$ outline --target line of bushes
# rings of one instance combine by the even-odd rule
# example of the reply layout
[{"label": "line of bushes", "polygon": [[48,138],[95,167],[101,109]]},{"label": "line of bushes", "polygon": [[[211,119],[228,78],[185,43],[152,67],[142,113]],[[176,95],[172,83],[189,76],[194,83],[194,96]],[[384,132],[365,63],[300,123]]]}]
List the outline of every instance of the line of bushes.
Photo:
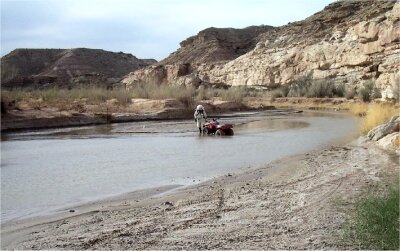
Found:
[{"label": "line of bushes", "polygon": [[255,94],[251,90],[245,87],[215,88],[207,88],[203,86],[197,89],[191,87],[162,84],[160,85],[147,83],[145,84],[138,84],[129,90],[121,88],[108,89],[94,86],[66,89],[57,87],[37,90],[18,89],[10,90],[2,90],[1,95],[2,104],[7,104],[10,102],[31,101],[31,103],[38,100],[42,103],[52,106],[66,108],[76,100],[85,99],[87,104],[100,104],[112,99],[118,100],[118,105],[128,105],[133,98],[159,99],[176,99],[180,101],[188,107],[193,106],[196,101],[219,97],[223,100],[241,103],[245,97]]},{"label": "line of bushes", "polygon": [[382,97],[378,88],[375,87],[375,83],[371,81],[366,82],[361,88],[353,87],[349,87],[344,84],[335,84],[331,79],[314,80],[309,76],[304,76],[278,88],[272,91],[271,96],[273,100],[279,97],[313,97],[317,98],[332,97],[344,97],[348,99],[351,99],[357,96],[364,102],[368,102],[374,99]]}]

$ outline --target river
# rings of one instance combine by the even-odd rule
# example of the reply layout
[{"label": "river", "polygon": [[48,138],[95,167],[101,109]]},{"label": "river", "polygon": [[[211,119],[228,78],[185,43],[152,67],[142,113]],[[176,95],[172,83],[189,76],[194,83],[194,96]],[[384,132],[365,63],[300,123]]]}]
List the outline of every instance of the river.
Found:
[{"label": "river", "polygon": [[231,122],[235,124],[235,135],[231,137],[199,136],[192,120],[127,123],[75,128],[53,129],[2,134],[1,147],[1,217],[2,223],[12,220],[46,214],[50,214],[69,206],[109,197],[137,190],[168,185],[190,185],[233,172],[238,173],[253,168],[259,167],[279,158],[320,148],[333,143],[348,141],[355,136],[356,122],[350,115],[343,113],[330,113],[308,112],[287,115],[277,112],[257,112],[222,118],[220,122]]}]

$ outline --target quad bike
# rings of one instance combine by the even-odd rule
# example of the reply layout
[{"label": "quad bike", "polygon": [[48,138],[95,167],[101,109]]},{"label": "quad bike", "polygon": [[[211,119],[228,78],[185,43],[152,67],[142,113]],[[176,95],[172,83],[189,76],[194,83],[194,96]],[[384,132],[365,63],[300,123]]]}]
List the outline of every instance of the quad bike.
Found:
[{"label": "quad bike", "polygon": [[232,124],[222,124],[222,125],[215,119],[211,119],[213,120],[206,121],[206,122],[203,126],[203,134],[207,135],[211,135],[224,136],[222,135],[232,136],[234,135],[233,126]]}]

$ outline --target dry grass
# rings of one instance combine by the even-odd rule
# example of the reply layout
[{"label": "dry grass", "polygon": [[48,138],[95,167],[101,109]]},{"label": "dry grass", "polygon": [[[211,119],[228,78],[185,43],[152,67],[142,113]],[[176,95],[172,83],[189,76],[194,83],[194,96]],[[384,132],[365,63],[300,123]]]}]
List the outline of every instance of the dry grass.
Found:
[{"label": "dry grass", "polygon": [[90,88],[86,88],[66,89],[54,88],[42,90],[22,90],[2,91],[1,95],[1,99],[6,101],[11,100],[20,101],[32,99],[37,100],[42,100],[50,105],[56,105],[61,102],[67,102],[69,103],[81,99],[86,99],[92,103],[97,103],[104,102],[110,99],[117,99],[120,103],[125,103],[129,101],[130,95],[126,91],[117,89],[113,90],[108,90],[101,88],[94,87]]},{"label": "dry grass", "polygon": [[350,104],[348,107],[351,112],[355,115],[361,117],[365,116],[368,109],[369,104],[365,103],[353,103],[355,104]]},{"label": "dry grass", "polygon": [[269,105],[272,105],[278,108],[304,109],[317,110],[333,110],[337,111],[342,110],[348,110],[348,101],[342,98],[306,98],[302,97],[296,98],[291,97],[287,98],[283,97],[279,98],[270,99]]},{"label": "dry grass", "polygon": [[218,90],[218,92],[217,92],[219,97],[226,101],[231,101],[237,103],[242,103],[244,98],[249,94],[246,87],[240,86],[242,87],[230,87],[229,89],[225,90],[226,89]]},{"label": "dry grass", "polygon": [[362,117],[360,126],[360,130],[364,135],[373,128],[388,121],[392,117],[399,114],[399,107],[393,104],[383,103],[368,103],[370,104],[362,103],[354,104],[349,106],[351,112],[356,115]]},{"label": "dry grass", "polygon": [[149,84],[139,84],[130,90],[120,89],[115,89],[109,90],[98,87],[90,87],[69,89],[53,88],[38,90],[3,90],[1,94],[1,100],[6,104],[13,102],[16,107],[24,109],[27,108],[40,109],[46,107],[53,107],[62,110],[75,110],[81,112],[86,110],[85,106],[112,106],[116,111],[123,110],[129,106],[133,98],[143,98],[155,100],[172,99],[176,99],[191,109],[197,101],[218,97],[224,100],[238,103],[242,102],[244,97],[249,94],[246,87],[232,87],[228,89],[223,89],[201,88],[197,89],[190,87],[162,84],[160,85],[148,83]]},{"label": "dry grass", "polygon": [[388,121],[391,118],[396,115],[400,115],[399,105],[392,103],[365,103],[361,102],[353,103],[345,102],[341,103],[327,102],[318,102],[318,99],[301,99],[291,98],[287,99],[281,98],[282,99],[277,98],[272,102],[270,104],[278,108],[312,109],[313,110],[348,110],[355,115],[361,118],[359,127],[362,134],[365,134],[373,128]]}]

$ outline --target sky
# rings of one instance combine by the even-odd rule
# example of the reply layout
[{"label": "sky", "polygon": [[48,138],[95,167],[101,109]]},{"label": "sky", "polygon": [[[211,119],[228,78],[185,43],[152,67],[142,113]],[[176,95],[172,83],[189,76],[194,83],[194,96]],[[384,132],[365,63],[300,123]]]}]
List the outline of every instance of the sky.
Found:
[{"label": "sky", "polygon": [[253,25],[266,25],[279,26],[295,21],[301,20],[321,10],[335,0],[1,0],[1,57],[17,48],[73,48],[82,47],[100,49],[117,52],[131,53],[139,58],[152,58],[159,60],[165,58],[179,47],[180,42],[206,28],[211,27],[226,28],[224,27],[241,28]]}]

